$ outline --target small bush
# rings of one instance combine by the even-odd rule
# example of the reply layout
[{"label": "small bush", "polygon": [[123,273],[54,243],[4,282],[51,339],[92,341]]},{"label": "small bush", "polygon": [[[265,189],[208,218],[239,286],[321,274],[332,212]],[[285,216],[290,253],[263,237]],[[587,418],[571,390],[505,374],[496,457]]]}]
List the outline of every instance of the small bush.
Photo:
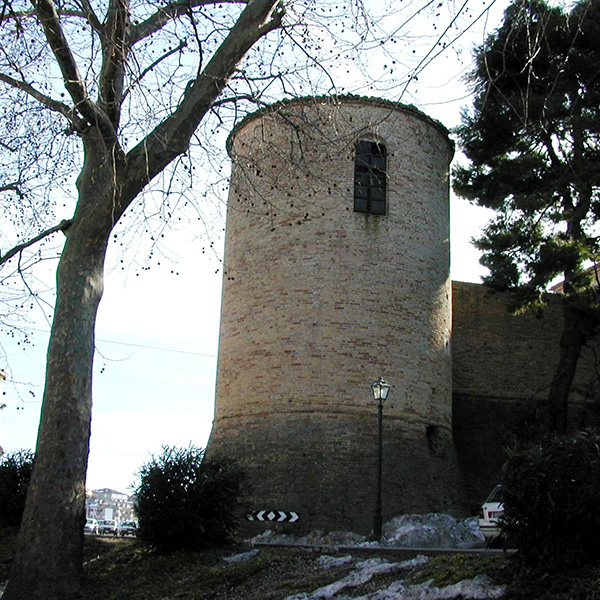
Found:
[{"label": "small bush", "polygon": [[202,449],[192,446],[183,449],[165,446],[161,454],[142,466],[138,474],[140,481],[135,492],[137,499],[136,509],[139,521],[138,539],[159,551],[166,552],[184,549],[196,550],[222,545],[231,541],[240,515],[239,501],[244,489],[245,475],[235,462],[222,458],[206,458]]},{"label": "small bush", "polygon": [[0,456],[0,524],[11,527],[18,527],[21,521],[25,505],[26,496],[33,468],[34,454],[31,450],[20,450]]},{"label": "small bush", "polygon": [[517,558],[525,565],[550,572],[591,563],[600,558],[600,436],[592,432],[583,432],[573,436],[553,438],[533,449],[511,455],[503,469],[502,482],[504,489],[504,515],[501,521],[502,533],[518,550]]}]

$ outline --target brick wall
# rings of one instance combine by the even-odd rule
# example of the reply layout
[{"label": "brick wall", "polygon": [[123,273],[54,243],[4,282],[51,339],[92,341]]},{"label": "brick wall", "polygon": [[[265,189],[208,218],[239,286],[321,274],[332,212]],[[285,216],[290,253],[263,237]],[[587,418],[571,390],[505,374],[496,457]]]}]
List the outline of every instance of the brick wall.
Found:
[{"label": "brick wall", "polygon": [[[453,427],[456,446],[470,506],[474,508],[483,501],[498,479],[500,469],[506,458],[506,450],[527,442],[547,420],[546,401],[557,360],[562,324],[560,296],[551,294],[548,306],[540,316],[530,312],[514,316],[508,310],[510,295],[494,293],[484,286],[470,283],[453,282],[453,334],[452,338],[453,374]],[[583,349],[572,391],[569,417],[571,429],[600,424],[598,411],[600,396],[598,388],[597,344]]]},{"label": "brick wall", "polygon": [[[478,506],[495,484],[508,449],[527,442],[546,418],[545,401],[556,362],[562,321],[559,297],[552,297],[543,316],[509,314],[507,294],[492,294],[481,285],[449,281],[448,165],[453,151],[444,128],[411,108],[370,99],[343,98],[294,101],[251,115],[235,129],[228,143],[233,165],[228,210],[215,421],[207,452],[233,455],[247,467],[253,487],[250,510],[268,509],[299,512],[299,522],[278,527],[299,530],[344,528],[366,533],[371,529],[375,497],[377,413],[369,385],[382,374],[394,386],[384,410],[383,503],[384,519],[403,513],[441,511],[459,514]],[[353,147],[358,138],[384,142],[388,150],[388,215],[375,216],[353,213]],[[585,347],[573,389],[570,422],[571,429],[600,423],[596,349]]]},{"label": "brick wall", "polygon": [[[385,407],[384,452],[384,519],[404,512],[463,511],[462,491],[451,431],[451,397],[448,167],[453,149],[442,127],[411,108],[370,100],[344,99],[340,104],[330,100],[295,102],[253,115],[234,131],[229,148],[234,161],[228,208],[215,423],[207,451],[221,451],[243,460],[252,476],[255,509],[295,510],[301,513],[298,528],[347,528],[369,532],[375,497],[376,408],[369,385],[382,374],[394,386]],[[388,215],[372,216],[353,212],[354,142],[365,138],[384,142],[388,150]]]}]

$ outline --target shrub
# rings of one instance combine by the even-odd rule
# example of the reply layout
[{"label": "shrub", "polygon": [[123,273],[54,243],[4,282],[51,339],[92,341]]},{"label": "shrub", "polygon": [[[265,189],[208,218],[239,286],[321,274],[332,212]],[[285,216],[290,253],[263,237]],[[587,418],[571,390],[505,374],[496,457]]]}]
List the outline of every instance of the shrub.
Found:
[{"label": "shrub", "polygon": [[142,466],[138,474],[140,480],[135,492],[137,499],[136,511],[139,520],[138,539],[161,552],[167,552],[184,549],[200,549],[222,545],[231,541],[240,515],[240,499],[243,493],[245,477],[243,471],[235,462],[221,457],[207,458],[202,449],[195,447],[179,448],[164,446],[161,454]]},{"label": "shrub", "polygon": [[21,521],[25,505],[26,496],[33,468],[34,454],[31,450],[19,450],[5,454],[0,457],[0,524],[11,527],[18,527]]},{"label": "shrub", "polygon": [[503,468],[502,480],[504,496],[504,515],[501,520],[502,533],[518,550],[517,558],[525,565],[549,571],[564,569],[596,561],[600,556],[600,436],[592,432],[582,432],[568,437],[555,437],[530,450],[513,454]]}]

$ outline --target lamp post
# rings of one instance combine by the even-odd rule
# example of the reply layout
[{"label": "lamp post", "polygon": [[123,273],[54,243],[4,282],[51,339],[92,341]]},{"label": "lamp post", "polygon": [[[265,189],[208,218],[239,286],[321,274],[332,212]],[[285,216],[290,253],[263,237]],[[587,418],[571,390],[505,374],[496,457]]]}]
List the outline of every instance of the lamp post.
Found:
[{"label": "lamp post", "polygon": [[378,381],[374,382],[371,386],[374,398],[377,402],[378,414],[378,429],[377,452],[377,477],[376,498],[374,516],[374,536],[377,541],[381,541],[382,527],[382,458],[383,436],[383,405],[387,397],[391,387],[381,376]]}]

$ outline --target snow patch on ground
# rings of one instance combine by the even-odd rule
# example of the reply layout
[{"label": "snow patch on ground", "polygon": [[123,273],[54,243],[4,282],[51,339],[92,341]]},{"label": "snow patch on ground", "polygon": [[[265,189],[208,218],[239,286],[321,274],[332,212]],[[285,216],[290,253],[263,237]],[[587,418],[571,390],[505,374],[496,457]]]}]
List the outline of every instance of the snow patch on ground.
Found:
[{"label": "snow patch on ground", "polygon": [[452,548],[465,549],[485,546],[485,541],[479,529],[477,518],[458,520],[448,514],[431,513],[423,515],[415,514],[399,516],[384,524],[381,543],[369,541],[367,537],[351,532],[330,532],[314,531],[303,537],[297,537],[268,530],[250,540],[255,543],[288,544],[323,546],[337,545],[346,546],[377,546],[411,548]]},{"label": "snow patch on ground", "polygon": [[335,557],[327,555],[322,555],[317,559],[317,563],[322,566],[326,568],[333,568],[346,565],[355,562],[356,559],[352,556],[349,555],[340,557]]},{"label": "snow patch on ground", "polygon": [[[387,588],[359,597],[337,596],[335,600],[450,600],[456,598],[474,600],[491,600],[501,597],[505,591],[505,587],[493,585],[486,577],[478,576],[470,580],[462,581],[456,584],[440,588],[432,585],[430,581],[417,585],[407,586],[401,581],[394,582]],[[304,600],[311,600],[310,597]]]},{"label": "snow patch on ground", "polygon": [[423,515],[413,514],[396,517],[384,525],[382,540],[384,546],[426,548],[455,548],[466,549],[480,546],[484,544],[484,539],[479,529],[477,517],[464,520],[458,520],[446,514],[431,513]]},{"label": "snow patch on ground", "polygon": [[[489,600],[501,597],[505,591],[504,587],[494,585],[486,576],[480,576],[441,588],[436,586],[430,581],[416,585],[408,585],[402,580],[400,571],[426,563],[429,559],[421,554],[413,559],[399,563],[391,563],[378,557],[366,560],[349,556],[333,556],[323,555],[318,560],[326,569],[350,564],[354,567],[346,577],[312,592],[289,596],[285,600],[448,600],[458,598],[474,600]],[[458,520],[446,514],[431,513],[423,515],[404,515],[394,518],[383,526],[381,543],[370,541],[364,536],[348,532],[333,532],[327,533],[315,531],[303,537],[297,537],[268,530],[250,541],[257,543],[286,544],[297,544],[321,547],[334,546],[354,546],[359,547],[374,546],[410,548],[445,548],[466,549],[485,546],[476,518]],[[386,587],[362,596],[356,596],[357,590],[350,596],[351,590],[367,583],[376,575],[398,571],[398,579]]]},{"label": "snow patch on ground", "polygon": [[230,563],[244,562],[251,559],[259,553],[259,549],[255,549],[242,553],[240,553],[229,556],[223,558],[224,561]]},{"label": "snow patch on ground", "polygon": [[363,596],[347,595],[344,592],[369,582],[375,575],[403,570],[426,563],[429,559],[424,556],[419,556],[414,559],[398,563],[391,563],[379,558],[364,560],[359,560],[352,557],[340,557],[322,556],[319,560],[326,566],[337,566],[354,562],[354,570],[345,577],[335,582],[317,589],[310,593],[302,593],[287,597],[285,600],[449,600],[457,598],[476,600],[490,600],[501,597],[505,590],[504,587],[494,585],[485,577],[480,576],[441,588],[433,585],[431,581],[416,585],[407,585],[400,579],[392,583],[386,588],[375,591]]},{"label": "snow patch on ground", "polygon": [[400,569],[400,563],[391,563],[379,558],[363,560],[357,562],[353,571],[345,577],[335,582],[320,588],[310,594],[303,593],[287,597],[286,600],[319,600],[335,598],[341,598],[337,594],[341,591],[350,588],[357,587],[366,583],[375,575]]}]

